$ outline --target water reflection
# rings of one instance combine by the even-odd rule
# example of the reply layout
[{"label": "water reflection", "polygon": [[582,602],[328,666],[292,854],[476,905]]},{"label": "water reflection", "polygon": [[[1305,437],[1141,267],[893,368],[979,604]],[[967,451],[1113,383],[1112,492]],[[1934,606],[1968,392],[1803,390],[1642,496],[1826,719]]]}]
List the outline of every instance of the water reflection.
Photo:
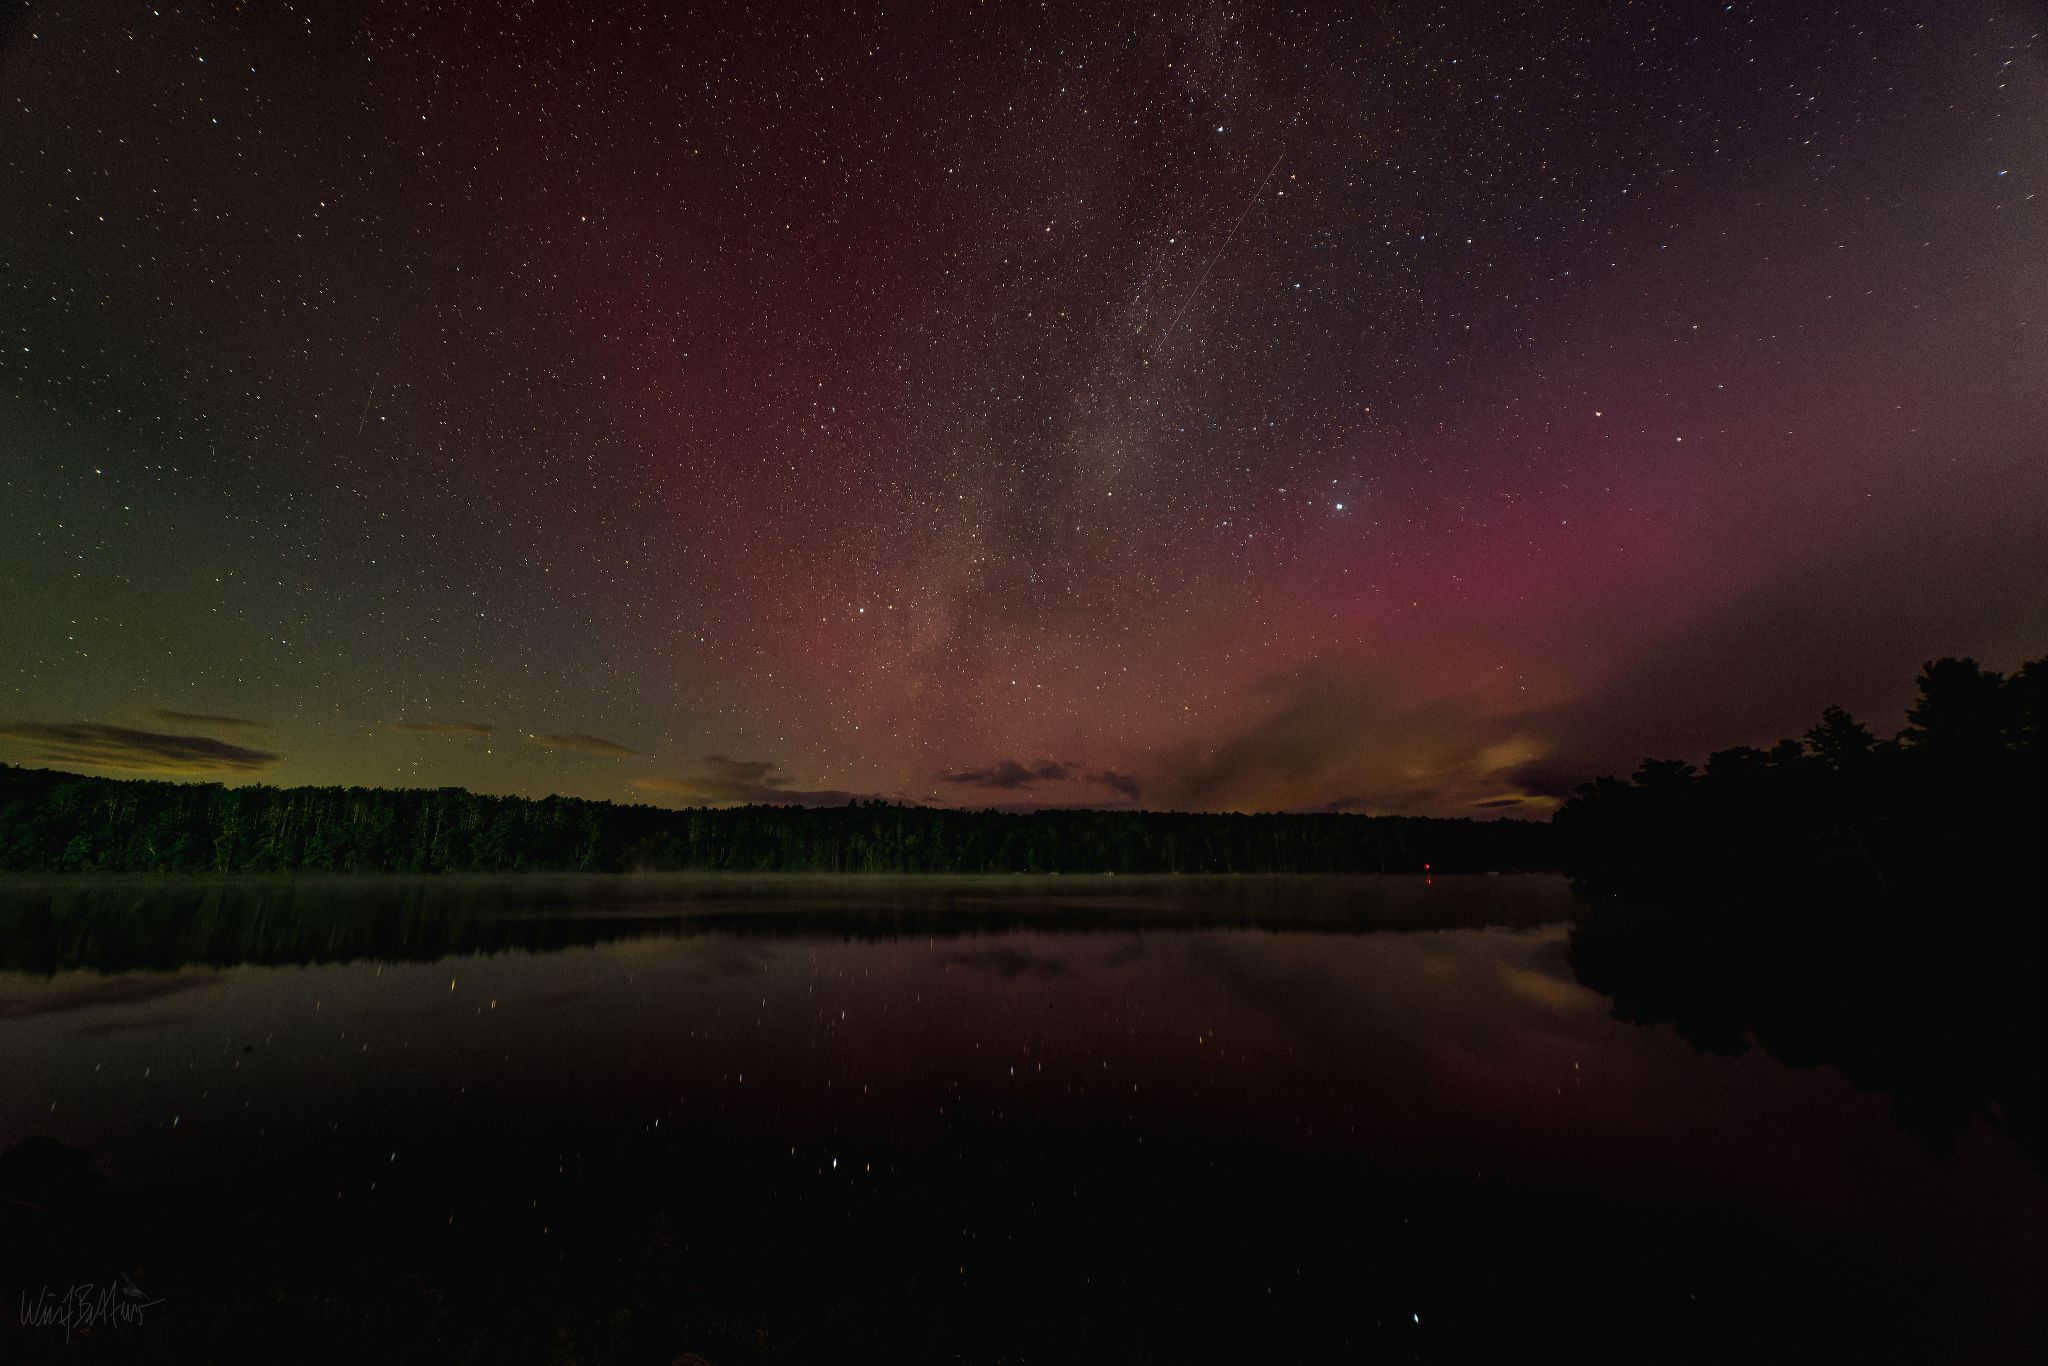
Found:
[{"label": "water reflection", "polygon": [[1754,1043],[1784,1064],[1837,1069],[1854,1084],[1889,1094],[1893,1118],[1937,1154],[1950,1154],[1977,1117],[2010,1134],[2037,1168],[2048,1169],[2048,1005],[2038,981],[2044,934],[1998,898],[1987,905],[1968,897],[1949,907],[1888,907],[1881,903],[1783,902],[1762,898],[1739,904],[1607,904],[1594,909],[1572,933],[1570,956],[1578,980],[1614,998],[1617,1017],[1649,1025],[1666,1024],[1701,1051],[1736,1056]]},{"label": "water reflection", "polygon": [[1884,1119],[1884,1102],[1827,1074],[1693,1051],[1668,1031],[1631,1028],[1574,975],[1554,879],[1399,880],[547,881],[354,884],[41,884],[11,890],[0,978],[0,1293],[49,1280],[132,1278],[163,1312],[73,1348],[17,1323],[0,1327],[0,1359],[220,1356],[350,1360],[370,1352],[489,1362],[915,1360],[1471,1359],[1552,1344],[1575,1359],[1728,1359],[1768,1320],[1783,1351],[2024,1360],[2045,1343],[2032,1291],[2048,1276],[2048,1188],[1981,1127],[1937,1163]]},{"label": "water reflection", "polygon": [[640,938],[724,934],[871,939],[934,935],[992,935],[1020,929],[1082,933],[1219,928],[1356,932],[1544,924],[1566,916],[1575,902],[1561,880],[1548,878],[1300,877],[931,877],[729,876],[515,877],[202,879],[146,878],[20,880],[0,885],[0,969],[31,974],[81,967],[109,973],[209,965],[408,961],[517,950],[540,952]]}]

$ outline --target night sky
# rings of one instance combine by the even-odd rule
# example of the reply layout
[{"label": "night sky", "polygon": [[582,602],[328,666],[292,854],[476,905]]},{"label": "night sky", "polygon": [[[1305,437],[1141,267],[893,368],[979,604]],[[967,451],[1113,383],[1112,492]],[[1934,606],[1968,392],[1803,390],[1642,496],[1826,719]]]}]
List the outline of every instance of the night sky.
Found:
[{"label": "night sky", "polygon": [[2000,668],[2048,652],[2048,21],[2037,3],[1805,4],[901,5],[133,4],[31,0],[0,15],[0,760],[238,782],[439,785],[688,804],[765,800],[1541,814],[1585,777],[1801,731],[1831,702],[1894,731],[1922,659],[1957,652]]}]

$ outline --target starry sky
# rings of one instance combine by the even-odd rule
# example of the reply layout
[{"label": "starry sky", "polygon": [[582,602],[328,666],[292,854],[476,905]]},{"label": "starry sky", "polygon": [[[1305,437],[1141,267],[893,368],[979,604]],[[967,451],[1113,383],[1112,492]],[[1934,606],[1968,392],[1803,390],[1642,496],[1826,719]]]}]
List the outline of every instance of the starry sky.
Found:
[{"label": "starry sky", "polygon": [[238,782],[445,785],[686,805],[771,800],[1539,815],[1593,774],[1799,732],[1830,702],[1896,730],[1920,660],[1953,652],[2006,668],[2048,647],[2048,12],[2027,3],[936,4],[130,3],[30,0],[0,13],[0,760]]}]

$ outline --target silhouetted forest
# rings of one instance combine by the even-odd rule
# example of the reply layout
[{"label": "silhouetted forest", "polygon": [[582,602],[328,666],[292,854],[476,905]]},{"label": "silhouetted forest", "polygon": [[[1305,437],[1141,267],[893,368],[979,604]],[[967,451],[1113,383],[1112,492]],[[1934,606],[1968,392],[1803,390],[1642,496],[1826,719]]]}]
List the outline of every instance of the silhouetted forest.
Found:
[{"label": "silhouetted forest", "polygon": [[1581,982],[1614,998],[1617,1017],[1649,1025],[1669,1023],[1698,1049],[1732,1055],[1754,1044],[1791,1066],[1833,1066],[1857,1086],[1889,1093],[1896,1120],[1938,1152],[1951,1149],[1976,1115],[2011,1134],[2034,1164],[2048,1169],[2048,998],[2039,989],[2039,961],[2048,941],[2036,866],[2048,824],[2048,748],[2043,739],[2048,660],[2031,662],[2008,679],[1965,658],[1927,663],[1906,730],[1884,742],[1836,707],[1801,739],[1713,754],[1702,772],[1681,761],[1647,761],[1629,783],[1609,778],[1583,786],[1555,818],[1565,867],[1597,900],[1572,933],[1571,962]]},{"label": "silhouetted forest", "polygon": [[1532,823],[1327,814],[1209,814],[1076,810],[1011,813],[864,803],[825,809],[762,806],[679,810],[550,796],[540,800],[479,795],[462,789],[278,788],[96,778],[0,766],[0,871],[427,872],[672,870],[999,873],[1020,872],[1361,872],[1526,870],[1554,868],[1549,826]]},{"label": "silhouetted forest", "polygon": [[2032,861],[2048,823],[2048,659],[2033,661],[2008,678],[1969,659],[1942,658],[1925,665],[1907,728],[1885,742],[1837,706],[1829,708],[1802,739],[1784,739],[1768,750],[1740,746],[1711,754],[1702,770],[1683,760],[1646,760],[1628,782],[1607,776],[1582,786],[1554,817],[1564,868],[1588,891],[1670,896],[1740,889],[1750,894],[1810,892],[1831,897],[1926,891],[1992,882]]}]

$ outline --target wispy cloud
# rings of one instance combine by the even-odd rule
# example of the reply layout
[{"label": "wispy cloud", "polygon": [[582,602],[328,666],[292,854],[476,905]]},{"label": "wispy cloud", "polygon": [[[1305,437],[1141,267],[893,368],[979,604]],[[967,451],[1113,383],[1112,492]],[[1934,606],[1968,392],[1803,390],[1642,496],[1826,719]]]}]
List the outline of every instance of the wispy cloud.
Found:
[{"label": "wispy cloud", "polygon": [[1023,790],[1038,782],[1066,780],[1071,766],[1048,760],[1030,766],[1006,757],[986,767],[941,774],[941,779],[947,783],[1006,791]]},{"label": "wispy cloud", "polygon": [[38,761],[150,773],[256,772],[282,759],[279,754],[248,748],[203,735],[166,734],[93,723],[53,723],[21,721],[0,724],[0,738],[31,745],[30,757]]},{"label": "wispy cloud", "polygon": [[149,713],[155,720],[169,724],[210,728],[249,729],[262,729],[266,723],[253,719],[215,714],[190,712],[172,709],[156,708]]},{"label": "wispy cloud", "polygon": [[852,801],[873,799],[873,794],[858,794],[845,790],[796,788],[775,762],[764,760],[737,760],[710,754],[699,759],[695,772],[685,776],[637,778],[629,782],[637,790],[698,805],[754,805],[842,806]]},{"label": "wispy cloud", "polygon": [[1085,765],[1051,760],[1028,763],[1006,758],[982,767],[938,774],[944,783],[1003,792],[1026,792],[1039,783],[1072,781],[1100,784],[1130,801],[1138,801],[1142,788],[1136,777],[1113,770],[1089,771]]},{"label": "wispy cloud", "polygon": [[1138,802],[1143,788],[1135,777],[1105,768],[1101,772],[1090,775],[1091,780],[1104,785],[1117,792],[1132,802]]},{"label": "wispy cloud", "polygon": [[638,752],[619,743],[581,731],[553,733],[536,733],[529,736],[531,740],[547,748],[573,750],[615,757],[635,757]]},{"label": "wispy cloud", "polygon": [[[1246,721],[1166,755],[1156,783],[1167,805],[1197,809],[1362,811],[1377,814],[1459,814],[1530,791],[1515,776],[1522,767],[1543,756],[1544,742],[1517,718],[1486,713],[1456,696],[1403,703],[1369,677],[1332,665],[1306,667],[1272,678],[1248,700],[1253,704]],[[1547,805],[1539,799],[1526,803],[1531,809]]]},{"label": "wispy cloud", "polygon": [[462,735],[483,737],[493,734],[493,727],[489,724],[475,721],[455,720],[439,720],[415,722],[393,722],[390,729],[401,733],[445,736]]}]

